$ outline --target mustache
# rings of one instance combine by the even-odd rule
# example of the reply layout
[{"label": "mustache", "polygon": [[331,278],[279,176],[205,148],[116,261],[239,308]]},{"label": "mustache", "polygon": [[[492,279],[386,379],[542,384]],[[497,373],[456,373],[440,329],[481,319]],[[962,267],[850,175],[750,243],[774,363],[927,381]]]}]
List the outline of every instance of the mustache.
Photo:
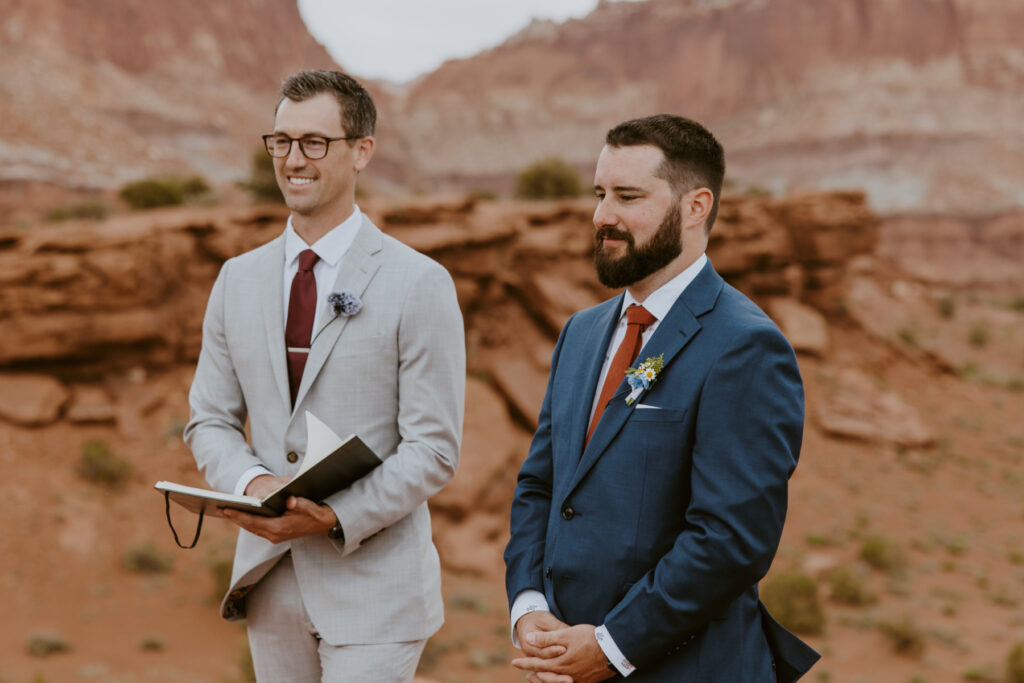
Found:
[{"label": "mustache", "polygon": [[604,239],[611,239],[626,241],[630,246],[634,246],[634,239],[632,234],[627,231],[618,230],[611,227],[605,227],[598,229],[595,233],[595,240],[599,248]]}]

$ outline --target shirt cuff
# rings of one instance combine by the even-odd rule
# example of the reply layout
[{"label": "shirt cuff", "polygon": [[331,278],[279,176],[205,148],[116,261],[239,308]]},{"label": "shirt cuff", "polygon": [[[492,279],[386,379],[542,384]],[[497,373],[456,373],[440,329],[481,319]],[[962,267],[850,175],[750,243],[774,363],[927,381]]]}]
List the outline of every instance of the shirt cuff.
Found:
[{"label": "shirt cuff", "polygon": [[595,637],[598,643],[608,660],[623,677],[628,677],[631,673],[635,671],[635,667],[627,659],[615,643],[605,625],[602,625],[595,628]]},{"label": "shirt cuff", "polygon": [[237,483],[233,492],[236,495],[244,495],[245,490],[249,483],[258,476],[267,475],[273,476],[273,472],[261,465],[255,465],[244,472]]},{"label": "shirt cuff", "polygon": [[511,610],[511,635],[513,645],[518,648],[520,647],[515,627],[519,619],[527,613],[535,611],[551,611],[543,593],[539,591],[531,589],[527,589],[519,593],[513,602]]}]

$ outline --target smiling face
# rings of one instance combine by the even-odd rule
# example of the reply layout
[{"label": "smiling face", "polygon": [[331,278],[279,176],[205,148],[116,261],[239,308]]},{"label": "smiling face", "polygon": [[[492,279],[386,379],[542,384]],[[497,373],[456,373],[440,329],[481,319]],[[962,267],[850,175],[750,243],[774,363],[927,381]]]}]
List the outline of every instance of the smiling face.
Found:
[{"label": "smiling face", "polygon": [[[323,159],[309,160],[303,155],[298,144],[293,142],[289,156],[274,159],[275,174],[297,230],[307,227],[318,233],[325,232],[347,218],[353,211],[356,181],[359,172],[366,166],[373,152],[373,138],[360,138],[350,146],[347,141],[339,140],[330,143],[327,155]],[[331,94],[323,93],[301,101],[284,98],[277,109],[274,132],[297,138],[314,135],[330,138],[346,136],[341,121],[340,104]]]}]

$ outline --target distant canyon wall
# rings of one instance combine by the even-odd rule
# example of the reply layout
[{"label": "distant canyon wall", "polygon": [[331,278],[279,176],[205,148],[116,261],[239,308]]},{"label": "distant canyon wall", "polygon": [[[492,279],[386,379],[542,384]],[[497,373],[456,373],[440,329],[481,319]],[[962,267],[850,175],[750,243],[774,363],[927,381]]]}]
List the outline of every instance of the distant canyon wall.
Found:
[{"label": "distant canyon wall", "polygon": [[916,210],[982,213],[1024,205],[1024,132],[1018,122],[1024,119],[1024,50],[1018,38],[1024,27],[1024,5],[993,0],[924,0],[912,3],[890,0],[831,3],[797,0],[653,0],[641,3],[604,2],[589,16],[560,25],[540,21],[503,45],[468,59],[451,61],[416,83],[401,103],[402,130],[408,135],[411,159],[427,175],[456,187],[506,179],[529,163],[548,155],[561,155],[589,175],[608,128],[625,119],[661,112],[681,113],[706,123],[724,142],[731,181],[779,193],[798,188],[865,190],[874,209],[887,212]]}]

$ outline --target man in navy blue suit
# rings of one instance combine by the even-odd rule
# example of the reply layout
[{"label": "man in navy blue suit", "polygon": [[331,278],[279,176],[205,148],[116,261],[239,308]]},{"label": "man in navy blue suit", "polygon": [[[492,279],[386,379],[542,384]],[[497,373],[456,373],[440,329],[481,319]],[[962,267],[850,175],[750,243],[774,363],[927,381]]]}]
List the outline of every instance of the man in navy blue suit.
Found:
[{"label": "man in navy blue suit", "polygon": [[602,284],[626,290],[619,296],[570,317],[557,340],[537,430],[519,475],[511,512],[511,537],[505,552],[514,641],[525,655],[512,661],[533,683],[585,683],[623,675],[636,682],[773,683],[795,681],[813,665],[819,655],[771,619],[758,597],[757,584],[769,569],[779,543],[787,506],[788,481],[797,463],[803,428],[803,389],[793,349],[765,314],[718,275],[704,253],[717,210],[724,173],[724,152],[710,131],[683,117],[661,115],[625,122],[609,131],[595,171],[595,265]]}]

